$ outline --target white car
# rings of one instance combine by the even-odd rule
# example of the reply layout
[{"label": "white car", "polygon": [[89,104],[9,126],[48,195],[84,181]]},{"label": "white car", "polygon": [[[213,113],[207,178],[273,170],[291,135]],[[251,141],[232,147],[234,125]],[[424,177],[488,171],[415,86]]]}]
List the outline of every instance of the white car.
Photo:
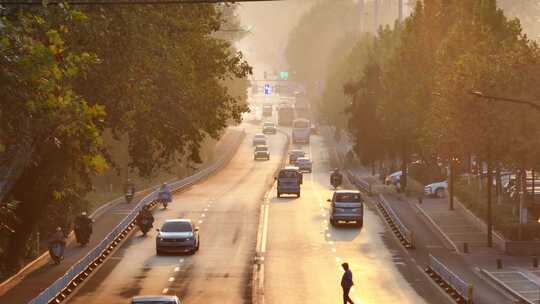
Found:
[{"label": "white car", "polygon": [[267,145],[267,136],[261,133],[257,133],[259,134],[255,134],[252,141],[252,145],[254,146],[263,145]]},{"label": "white car", "polygon": [[294,164],[298,167],[300,171],[303,171],[311,173],[312,171],[312,162],[309,158],[305,157],[300,157],[298,158],[297,158]]},{"label": "white car", "polygon": [[398,171],[388,175],[385,179],[385,184],[388,185],[397,185],[400,180],[402,173],[402,171]]},{"label": "white car", "polygon": [[444,181],[440,182],[436,182],[425,186],[424,190],[424,194],[427,196],[434,196],[440,198],[444,198],[446,192],[448,188],[448,181]]},{"label": "white car", "polygon": [[137,296],[132,298],[131,304],[181,304],[181,303],[180,299],[176,296],[155,295],[157,296]]}]

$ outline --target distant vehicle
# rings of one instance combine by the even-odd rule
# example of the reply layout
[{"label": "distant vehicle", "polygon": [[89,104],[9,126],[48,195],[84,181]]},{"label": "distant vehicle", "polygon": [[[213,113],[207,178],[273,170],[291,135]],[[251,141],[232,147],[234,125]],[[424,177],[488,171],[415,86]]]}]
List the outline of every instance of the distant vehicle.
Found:
[{"label": "distant vehicle", "polygon": [[385,179],[385,184],[388,185],[396,185],[399,183],[402,173],[402,171],[398,171],[388,175]]},{"label": "distant vehicle", "polygon": [[332,226],[336,226],[340,222],[355,222],[359,228],[363,226],[363,216],[364,214],[363,199],[360,192],[356,190],[339,190],[334,192],[332,199],[326,200],[331,203],[331,207],[329,212],[330,222]]},{"label": "distant vehicle", "polygon": [[282,169],[281,169],[276,178],[277,182],[277,197],[279,198],[283,194],[294,194],[298,197],[300,197],[300,191],[301,185],[303,181],[303,177],[298,167],[292,166],[288,166]]},{"label": "distant vehicle", "polygon": [[268,146],[264,145],[259,145],[255,147],[254,152],[254,160],[261,159],[269,160],[270,158],[270,154]]},{"label": "distant vehicle", "polygon": [[264,104],[262,110],[262,116],[265,117],[271,117],[273,113],[273,108],[271,104]]},{"label": "distant vehicle", "polygon": [[305,157],[305,152],[301,150],[297,149],[293,150],[292,149],[289,153],[289,163],[293,165],[299,157]]},{"label": "distant vehicle", "polygon": [[263,124],[263,128],[262,130],[263,134],[275,134],[277,133],[277,129],[275,124],[272,122],[264,122]]},{"label": "distant vehicle", "polygon": [[292,142],[295,143],[309,143],[310,141],[311,125],[310,120],[301,118],[302,119],[296,119],[293,121],[292,132]]},{"label": "distant vehicle", "polygon": [[262,145],[267,145],[267,139],[266,135],[265,135],[261,133],[257,133],[259,134],[255,134],[253,138],[252,143],[253,146]]},{"label": "distant vehicle", "polygon": [[180,299],[176,296],[171,296],[157,295],[153,296],[149,295],[151,296],[137,296],[132,298],[131,304],[181,304],[181,303]]},{"label": "distant vehicle", "polygon": [[160,229],[158,229],[158,233],[156,237],[156,254],[159,255],[165,252],[176,252],[180,253],[185,252],[192,254],[199,250],[199,229],[195,227],[189,219],[172,219],[170,220],[166,220]]},{"label": "distant vehicle", "polygon": [[281,105],[278,109],[278,125],[283,126],[292,126],[295,116],[294,109],[292,106],[288,105]]},{"label": "distant vehicle", "polygon": [[448,188],[448,181],[443,181],[439,182],[435,182],[425,186],[424,190],[424,194],[427,196],[434,196],[440,198],[444,198],[446,192]]},{"label": "distant vehicle", "polygon": [[317,134],[319,133],[319,129],[317,125],[315,124],[311,124],[311,134]]},{"label": "distant vehicle", "polygon": [[312,162],[309,158],[305,157],[298,157],[294,164],[298,167],[300,171],[304,172],[308,172],[311,173],[312,171]]}]

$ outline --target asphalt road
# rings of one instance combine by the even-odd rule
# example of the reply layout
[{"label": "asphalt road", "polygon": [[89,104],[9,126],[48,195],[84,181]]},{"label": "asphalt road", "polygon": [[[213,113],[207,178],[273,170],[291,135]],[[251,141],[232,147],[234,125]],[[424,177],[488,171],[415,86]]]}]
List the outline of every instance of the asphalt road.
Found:
[{"label": "asphalt road", "polygon": [[274,171],[280,166],[280,157],[287,139],[283,134],[270,135],[271,161],[253,161],[252,135],[260,131],[260,127],[254,127],[246,124],[247,136],[235,156],[227,166],[217,173],[176,196],[167,210],[158,209],[154,211],[155,221],[154,228],[158,228],[164,220],[174,218],[191,218],[200,229],[201,244],[199,252],[192,256],[180,255],[155,256],[155,231],[151,232],[144,238],[138,230],[130,236],[110,258],[78,289],[69,302],[74,303],[128,303],[131,297],[138,295],[176,294],[186,303],[245,303],[250,301],[251,292],[249,287],[256,240],[259,208],[264,194],[272,183]]},{"label": "asphalt road", "polygon": [[[271,161],[252,161],[251,135],[259,131],[259,127],[250,127],[246,138],[232,161],[221,171],[176,196],[168,210],[155,210],[156,228],[167,218],[191,218],[200,228],[201,250],[192,256],[179,255],[155,256],[155,231],[144,237],[138,231],[125,241],[115,253],[78,289],[69,302],[74,303],[127,303],[133,295],[176,294],[186,303],[251,303],[250,280],[256,244],[260,205],[272,184],[274,171],[279,167],[286,138],[280,134],[270,136]],[[264,294],[266,303],[339,303],[341,299],[340,279],[342,274],[340,264],[345,261],[351,264],[355,285],[351,293],[356,303],[445,303],[440,294],[411,263],[374,209],[366,206],[364,228],[346,227],[332,228],[328,223],[328,204],[326,200],[332,193],[329,184],[329,153],[321,137],[313,135],[311,145],[301,146],[314,159],[314,172],[305,175],[301,198],[291,197],[276,198],[274,187],[267,200],[269,206],[265,250]]]},{"label": "asphalt road", "polygon": [[352,226],[342,226],[335,228],[328,224],[328,211],[329,203],[325,200],[331,197],[332,192],[329,180],[330,163],[328,151],[320,136],[312,136],[311,145],[300,146],[310,155],[314,162],[313,173],[304,175],[304,181],[301,198],[291,197],[277,199],[275,192],[271,193],[269,201],[268,239],[266,247],[264,289],[265,302],[269,304],[294,303],[341,303],[341,293],[340,280],[342,275],[341,262],[349,262],[355,283],[350,296],[357,303],[446,303],[439,292],[428,282],[419,269],[410,266],[400,247],[374,209],[365,207],[364,229],[360,229]]}]

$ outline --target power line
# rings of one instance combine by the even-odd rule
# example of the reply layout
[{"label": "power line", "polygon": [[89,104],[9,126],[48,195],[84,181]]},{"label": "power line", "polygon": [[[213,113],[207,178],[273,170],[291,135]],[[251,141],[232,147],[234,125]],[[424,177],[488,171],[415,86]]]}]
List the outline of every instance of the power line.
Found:
[{"label": "power line", "polygon": [[[109,0],[97,1],[82,1],[76,0],[74,1],[47,1],[45,5],[58,5],[62,4],[75,5],[140,5],[159,5],[182,4],[212,4],[225,3],[248,2],[266,2],[285,1],[283,0],[154,0],[144,0],[122,1]],[[0,1],[0,5],[37,5],[41,6],[45,3],[41,1]]]}]

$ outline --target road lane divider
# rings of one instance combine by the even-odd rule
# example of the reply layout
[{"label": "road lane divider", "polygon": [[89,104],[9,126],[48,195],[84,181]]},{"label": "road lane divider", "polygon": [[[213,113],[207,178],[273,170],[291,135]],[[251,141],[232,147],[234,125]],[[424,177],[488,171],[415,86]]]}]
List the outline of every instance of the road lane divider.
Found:
[{"label": "road lane divider", "polygon": [[[158,187],[139,201],[135,207],[104,239],[81,259],[69,268],[67,272],[39,294],[39,295],[28,303],[33,304],[60,303],[67,300],[74,290],[82,284],[98,267],[104,263],[106,258],[110,256],[122,241],[134,230],[136,217],[142,208],[147,205],[154,207],[157,203]],[[177,193],[209,176],[222,168],[232,159],[246,135],[245,130],[232,148],[213,164],[186,178],[170,183],[169,186],[173,193]]]},{"label": "road lane divider", "polygon": [[[272,179],[269,190],[264,194],[260,208],[258,228],[257,233],[256,250],[253,262],[253,266],[251,282],[251,303],[256,304],[265,304],[264,289],[264,278],[265,264],[264,266],[268,234],[268,227],[270,200],[271,195],[277,186],[275,181]],[[278,132],[282,134],[286,137],[286,142],[282,151],[280,164],[273,174],[275,177],[280,169],[286,164],[287,158],[286,156],[290,146],[290,135],[285,131],[278,129]]]},{"label": "road lane divider", "polygon": [[462,304],[473,304],[473,285],[466,282],[453,272],[444,264],[430,253],[429,258],[429,263],[425,271],[433,281],[457,303]]}]

